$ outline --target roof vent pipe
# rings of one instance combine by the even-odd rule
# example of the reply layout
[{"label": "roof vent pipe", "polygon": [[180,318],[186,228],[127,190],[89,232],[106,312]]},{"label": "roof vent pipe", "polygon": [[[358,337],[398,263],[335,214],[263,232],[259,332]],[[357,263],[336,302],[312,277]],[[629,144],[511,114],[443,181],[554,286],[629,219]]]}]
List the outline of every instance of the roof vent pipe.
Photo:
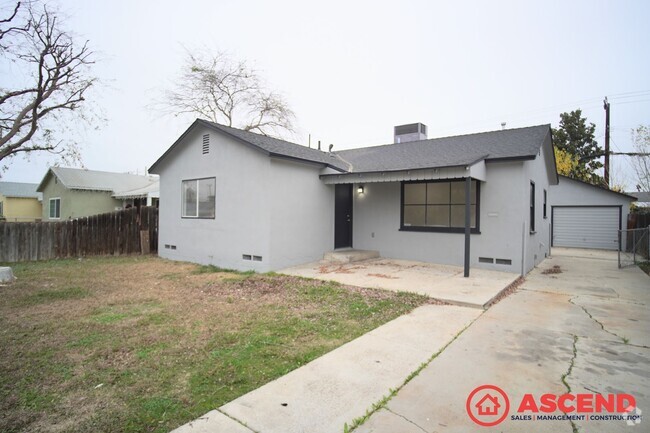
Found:
[{"label": "roof vent pipe", "polygon": [[330,143],[328,152],[331,153],[334,145],[332,143],[331,145]]},{"label": "roof vent pipe", "polygon": [[501,122],[501,126],[502,130],[505,130],[506,128],[506,122]]}]

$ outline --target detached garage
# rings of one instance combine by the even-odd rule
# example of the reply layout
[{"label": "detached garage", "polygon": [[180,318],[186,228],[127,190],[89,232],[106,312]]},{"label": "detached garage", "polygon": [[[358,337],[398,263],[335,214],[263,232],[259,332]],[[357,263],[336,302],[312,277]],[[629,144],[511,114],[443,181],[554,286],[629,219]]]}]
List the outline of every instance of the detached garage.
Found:
[{"label": "detached garage", "polygon": [[618,230],[626,227],[627,218],[631,202],[636,201],[635,197],[620,193],[562,176],[561,175],[558,185],[550,187],[549,200],[551,207],[551,245],[555,247],[567,247],[618,250]]}]

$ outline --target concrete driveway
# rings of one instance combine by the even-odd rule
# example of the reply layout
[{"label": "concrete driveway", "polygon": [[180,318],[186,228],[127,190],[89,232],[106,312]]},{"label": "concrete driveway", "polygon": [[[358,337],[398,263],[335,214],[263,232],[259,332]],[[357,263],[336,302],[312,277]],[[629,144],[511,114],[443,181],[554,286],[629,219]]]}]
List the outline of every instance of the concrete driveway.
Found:
[{"label": "concrete driveway", "polygon": [[[565,419],[563,412],[518,414],[517,410],[524,394],[531,394],[538,399],[543,394],[587,394],[587,398],[595,399],[597,394],[632,394],[638,408],[650,415],[650,278],[637,268],[617,269],[616,253],[580,250],[554,249],[551,257],[529,274],[520,290],[489,309],[380,410],[376,412],[355,431],[360,433],[381,432],[451,432],[488,431],[470,419],[466,407],[470,393],[478,387],[486,384],[499,386],[507,395],[511,404],[507,413],[504,404],[496,416],[479,415],[475,399],[470,400],[470,410],[480,422],[495,422],[505,412],[506,418],[494,427],[494,431],[523,432],[617,432],[650,431],[650,419],[641,419],[639,423],[617,419],[590,419],[589,415],[613,415],[588,413],[584,419]],[[511,415],[531,415],[531,419],[512,419]],[[556,416],[549,418],[536,418],[539,414]]]},{"label": "concrete driveway", "polygon": [[422,262],[392,259],[379,258],[347,263],[335,263],[324,261],[315,262],[297,266],[279,271],[280,273],[337,282],[353,286],[419,293],[451,304],[476,308],[484,308],[506,288],[519,278],[519,274],[472,268],[468,278],[463,278],[463,268]]}]

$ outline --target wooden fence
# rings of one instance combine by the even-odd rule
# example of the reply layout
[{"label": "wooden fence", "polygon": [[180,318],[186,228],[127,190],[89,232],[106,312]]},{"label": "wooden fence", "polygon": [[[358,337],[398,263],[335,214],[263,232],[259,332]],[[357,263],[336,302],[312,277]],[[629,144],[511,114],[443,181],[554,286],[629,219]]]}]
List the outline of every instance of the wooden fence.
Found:
[{"label": "wooden fence", "polygon": [[16,262],[99,255],[113,255],[156,252],[158,239],[158,209],[151,207],[139,207],[98,215],[57,222],[40,222],[32,223],[0,222],[0,262]]},{"label": "wooden fence", "polygon": [[630,213],[628,216],[628,221],[627,228],[630,229],[641,228],[645,228],[650,226],[650,213]]}]

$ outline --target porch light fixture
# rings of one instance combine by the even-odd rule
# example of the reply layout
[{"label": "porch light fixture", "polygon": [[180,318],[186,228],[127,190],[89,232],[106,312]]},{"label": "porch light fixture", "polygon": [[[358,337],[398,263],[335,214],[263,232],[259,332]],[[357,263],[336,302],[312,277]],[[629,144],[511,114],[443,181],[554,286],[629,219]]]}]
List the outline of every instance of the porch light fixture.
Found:
[{"label": "porch light fixture", "polygon": [[363,185],[359,185],[357,189],[358,194],[364,194],[364,187]]}]

